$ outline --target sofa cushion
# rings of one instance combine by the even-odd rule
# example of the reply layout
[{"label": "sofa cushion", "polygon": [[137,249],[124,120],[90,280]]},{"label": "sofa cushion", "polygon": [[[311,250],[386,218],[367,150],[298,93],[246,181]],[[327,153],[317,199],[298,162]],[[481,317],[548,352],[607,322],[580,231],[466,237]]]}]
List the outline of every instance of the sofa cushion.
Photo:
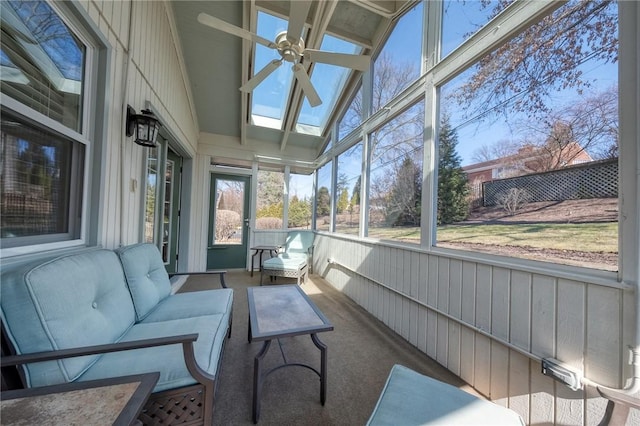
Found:
[{"label": "sofa cushion", "polygon": [[524,422],[518,414],[511,410],[491,402],[476,397],[458,388],[418,373],[406,367],[399,365],[394,365],[367,425],[424,425],[428,424],[453,425],[514,425],[523,426]]},{"label": "sofa cushion", "polygon": [[[11,279],[3,274],[2,293],[2,313],[13,344],[18,354],[113,343],[126,334],[134,322],[135,313],[118,257],[111,250],[92,250],[83,253],[64,256],[33,266],[28,266]],[[96,361],[99,356],[87,356],[52,362],[36,363],[25,366],[28,386],[42,386],[74,380]]]},{"label": "sofa cushion", "polygon": [[223,314],[231,311],[233,299],[233,289],[216,289],[214,290],[206,290],[182,293],[178,293],[166,298],[155,307],[143,321],[145,323],[207,315],[218,314]]},{"label": "sofa cushion", "polygon": [[[197,383],[195,379],[189,374],[183,356],[182,345],[178,344],[105,354],[80,377],[79,381],[84,381],[110,377],[158,371],[161,375],[153,392],[181,387]],[[135,324],[121,341],[127,341],[193,333],[198,333],[199,337],[194,344],[194,350],[197,363],[205,371],[212,375],[216,373],[228,327],[230,311],[226,313],[199,317],[178,319],[160,322],[142,323]]]},{"label": "sofa cushion", "polygon": [[143,320],[155,307],[158,303],[171,294],[171,284],[160,254],[156,246],[146,243],[142,243],[122,247],[116,250],[121,262],[135,308],[137,321]]}]

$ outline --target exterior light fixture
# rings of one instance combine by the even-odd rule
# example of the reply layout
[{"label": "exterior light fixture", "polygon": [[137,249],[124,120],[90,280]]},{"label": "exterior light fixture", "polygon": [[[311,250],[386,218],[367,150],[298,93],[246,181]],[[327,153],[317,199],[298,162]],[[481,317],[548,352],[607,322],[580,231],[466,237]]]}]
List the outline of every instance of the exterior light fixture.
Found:
[{"label": "exterior light fixture", "polygon": [[145,109],[141,110],[141,114],[137,114],[135,110],[131,106],[127,105],[126,130],[126,136],[133,136],[135,131],[135,143],[143,146],[152,147],[156,147],[156,139],[161,125],[160,125],[159,121],[150,110]]}]

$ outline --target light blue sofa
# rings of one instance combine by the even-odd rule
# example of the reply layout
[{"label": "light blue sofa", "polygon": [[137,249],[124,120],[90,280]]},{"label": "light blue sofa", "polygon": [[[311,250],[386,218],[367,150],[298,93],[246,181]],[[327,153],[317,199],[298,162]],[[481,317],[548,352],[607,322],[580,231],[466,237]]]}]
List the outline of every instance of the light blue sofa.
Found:
[{"label": "light blue sofa", "polygon": [[[227,288],[171,295],[171,284],[157,248],[150,244],[137,244],[116,250],[96,249],[3,271],[0,302],[3,331],[20,359],[19,355],[82,348],[78,353],[85,353],[88,347],[108,352],[52,361],[22,364],[25,386],[33,387],[160,371],[160,377],[145,411],[140,418],[144,423],[155,423],[162,417],[163,423],[188,421],[203,424],[211,424],[216,380],[222,359],[224,344],[231,330],[233,290]],[[179,418],[185,413],[166,413],[166,406],[183,403],[189,405],[190,418]]]}]

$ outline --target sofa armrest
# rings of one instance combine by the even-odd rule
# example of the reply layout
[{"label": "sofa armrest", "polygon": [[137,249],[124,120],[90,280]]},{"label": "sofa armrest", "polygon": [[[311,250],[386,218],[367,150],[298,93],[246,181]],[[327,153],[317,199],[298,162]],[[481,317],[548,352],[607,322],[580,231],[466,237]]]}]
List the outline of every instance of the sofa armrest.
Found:
[{"label": "sofa armrest", "polygon": [[191,345],[198,338],[198,334],[187,334],[167,337],[120,342],[111,344],[99,345],[42,352],[8,356],[3,356],[0,362],[1,367],[37,362],[41,362],[83,356],[114,352],[175,344]]},{"label": "sofa armrest", "polygon": [[215,378],[200,368],[196,362],[193,344],[198,339],[198,333],[189,334],[131,341],[118,342],[111,344],[99,345],[42,352],[8,356],[3,356],[0,360],[0,366],[3,367],[36,362],[41,362],[83,356],[154,347],[177,344],[182,344],[185,363],[190,374],[200,383],[212,383]]},{"label": "sofa armrest", "polygon": [[177,276],[190,275],[219,275],[220,281],[222,288],[227,288],[227,286],[225,282],[225,276],[226,270],[210,270],[212,271],[198,272],[185,272],[169,273],[169,277]]}]

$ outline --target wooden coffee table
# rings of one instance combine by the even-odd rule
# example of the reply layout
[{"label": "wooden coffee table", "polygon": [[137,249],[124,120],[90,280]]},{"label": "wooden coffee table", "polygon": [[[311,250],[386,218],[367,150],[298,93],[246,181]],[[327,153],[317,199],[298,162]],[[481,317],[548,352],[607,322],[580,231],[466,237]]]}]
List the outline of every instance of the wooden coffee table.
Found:
[{"label": "wooden coffee table", "polygon": [[[320,403],[324,405],[326,397],[327,346],[319,340],[317,333],[334,330],[333,326],[323,314],[298,285],[280,285],[265,287],[248,287],[249,321],[248,338],[249,342],[258,341],[264,341],[262,348],[255,357],[254,362],[253,407],[253,422],[258,423],[260,412],[260,397],[263,380],[272,372],[285,366],[302,366],[314,371],[320,378]],[[307,364],[295,363],[289,363],[283,355],[284,363],[263,373],[261,363],[271,344],[272,340],[281,338],[302,335],[309,334],[314,344],[321,351],[321,364],[320,371]]]}]

